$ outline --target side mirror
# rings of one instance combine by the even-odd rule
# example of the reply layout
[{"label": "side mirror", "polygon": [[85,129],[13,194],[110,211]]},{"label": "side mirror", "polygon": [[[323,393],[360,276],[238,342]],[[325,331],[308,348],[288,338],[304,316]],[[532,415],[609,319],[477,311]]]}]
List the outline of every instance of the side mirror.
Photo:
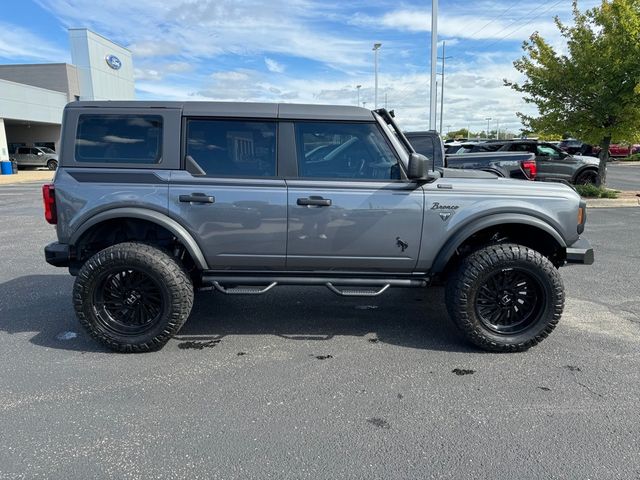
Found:
[{"label": "side mirror", "polygon": [[44,153],[39,151],[37,154],[38,156],[42,156],[43,154]]},{"label": "side mirror", "polygon": [[426,178],[428,158],[423,155],[415,153],[411,153],[409,157],[408,168],[408,179],[424,179]]}]

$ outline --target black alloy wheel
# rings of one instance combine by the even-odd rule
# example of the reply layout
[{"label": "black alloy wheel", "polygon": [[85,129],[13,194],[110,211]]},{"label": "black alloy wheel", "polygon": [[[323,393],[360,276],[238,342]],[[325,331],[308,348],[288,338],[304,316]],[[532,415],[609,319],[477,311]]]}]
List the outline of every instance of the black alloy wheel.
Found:
[{"label": "black alloy wheel", "polygon": [[166,300],[158,283],[148,273],[136,268],[116,268],[102,273],[98,281],[98,285],[94,292],[95,313],[98,321],[107,329],[119,335],[126,336],[135,336],[145,333],[156,323],[163,310]]},{"label": "black alloy wheel", "polygon": [[541,312],[545,310],[545,304],[546,298],[539,280],[526,271],[520,269],[508,268],[491,274],[480,288],[476,297],[475,306],[479,320],[490,330],[498,334],[512,335],[524,331],[538,320]]}]

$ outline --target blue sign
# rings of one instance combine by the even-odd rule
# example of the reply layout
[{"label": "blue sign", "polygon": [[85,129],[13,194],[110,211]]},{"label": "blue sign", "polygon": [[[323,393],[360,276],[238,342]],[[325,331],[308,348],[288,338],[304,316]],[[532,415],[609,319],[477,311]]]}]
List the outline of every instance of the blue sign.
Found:
[{"label": "blue sign", "polygon": [[122,64],[121,60],[116,56],[111,54],[106,56],[105,59],[108,66],[115,70],[117,70],[121,68]]}]

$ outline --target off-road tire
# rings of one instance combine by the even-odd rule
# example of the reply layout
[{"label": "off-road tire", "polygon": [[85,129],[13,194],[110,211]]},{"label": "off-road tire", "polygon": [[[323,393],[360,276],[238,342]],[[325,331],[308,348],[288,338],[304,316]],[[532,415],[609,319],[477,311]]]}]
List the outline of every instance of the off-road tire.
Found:
[{"label": "off-road tire", "polygon": [[[129,242],[114,245],[99,252],[86,261],[78,273],[73,290],[73,302],[77,317],[81,324],[93,338],[113,350],[121,352],[145,352],[161,349],[172,336],[178,332],[189,316],[193,303],[193,286],[190,276],[178,262],[165,251],[143,243]],[[157,292],[162,300],[158,309],[160,313],[151,321],[147,330],[138,334],[124,335],[106,326],[99,315],[95,299],[104,277],[109,272],[130,269],[141,272],[158,286]]]},{"label": "off-road tire", "polygon": [[[446,307],[453,322],[470,342],[483,349],[495,352],[515,352],[524,351],[537,344],[547,337],[556,326],[562,314],[564,306],[564,286],[558,271],[549,259],[533,249],[518,244],[495,244],[480,249],[472,253],[462,260],[456,272],[448,278],[445,291]],[[509,271],[515,271],[530,275],[533,281],[538,283],[540,293],[539,311],[524,330],[512,334],[506,333],[499,333],[487,327],[481,319],[478,308],[476,308],[479,291],[490,277]]]}]

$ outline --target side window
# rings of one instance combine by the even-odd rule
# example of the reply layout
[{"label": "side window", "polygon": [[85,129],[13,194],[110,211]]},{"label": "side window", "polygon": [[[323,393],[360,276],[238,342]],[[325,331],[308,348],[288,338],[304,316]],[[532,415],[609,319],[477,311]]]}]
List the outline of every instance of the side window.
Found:
[{"label": "side window", "polygon": [[26,147],[19,147],[17,150],[17,154],[29,154],[30,152],[30,148]]},{"label": "side window", "polygon": [[162,155],[162,117],[157,115],[120,115],[98,114],[84,114],[79,116],[75,147],[75,158],[77,162],[86,163],[145,164],[154,164],[160,162]]},{"label": "side window", "polygon": [[394,153],[375,123],[302,122],[295,124],[299,178],[326,178],[374,180],[400,179],[400,169]]},{"label": "side window", "polygon": [[36,155],[43,153],[38,149],[36,148],[31,148],[30,151],[31,154]]},{"label": "side window", "polygon": [[542,156],[554,157],[558,158],[560,156],[558,152],[556,152],[553,148],[545,146],[538,146],[537,149],[537,155]]},{"label": "side window", "polygon": [[191,157],[204,172],[208,176],[229,176],[262,177],[276,176],[276,123],[260,121],[193,119],[189,119],[187,123],[186,155]]},{"label": "side window", "polygon": [[416,151],[416,152],[425,156],[432,160],[434,153],[434,146],[433,139],[429,137],[414,137],[410,139],[410,142]]}]

